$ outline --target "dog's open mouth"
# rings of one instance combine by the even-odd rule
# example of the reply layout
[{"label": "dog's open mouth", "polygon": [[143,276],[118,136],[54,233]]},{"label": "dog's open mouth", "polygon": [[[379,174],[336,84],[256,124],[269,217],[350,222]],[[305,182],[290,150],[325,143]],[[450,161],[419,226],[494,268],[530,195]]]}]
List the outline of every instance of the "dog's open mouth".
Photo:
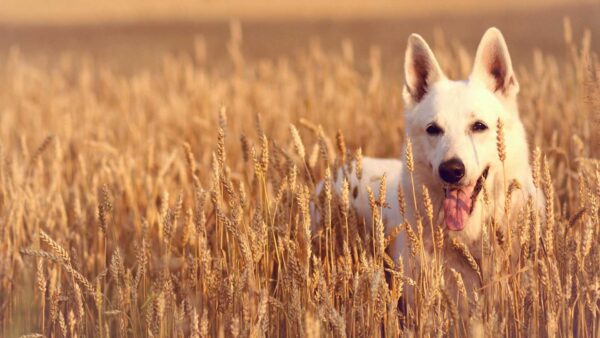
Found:
[{"label": "dog's open mouth", "polygon": [[478,196],[482,189],[490,167],[488,166],[474,184],[467,186],[450,186],[444,188],[445,196],[443,203],[444,213],[444,223],[449,230],[460,231],[464,229],[467,219],[473,211]]}]

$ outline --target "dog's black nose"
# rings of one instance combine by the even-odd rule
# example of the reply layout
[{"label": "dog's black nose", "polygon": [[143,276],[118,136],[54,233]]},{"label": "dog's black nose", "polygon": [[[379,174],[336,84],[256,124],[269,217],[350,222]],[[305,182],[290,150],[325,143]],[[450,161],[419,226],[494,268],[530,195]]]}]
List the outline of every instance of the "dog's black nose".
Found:
[{"label": "dog's black nose", "polygon": [[454,158],[449,160],[442,163],[439,167],[439,174],[442,179],[446,182],[451,184],[455,184],[459,182],[463,178],[465,174],[465,167],[462,161],[458,158]]}]

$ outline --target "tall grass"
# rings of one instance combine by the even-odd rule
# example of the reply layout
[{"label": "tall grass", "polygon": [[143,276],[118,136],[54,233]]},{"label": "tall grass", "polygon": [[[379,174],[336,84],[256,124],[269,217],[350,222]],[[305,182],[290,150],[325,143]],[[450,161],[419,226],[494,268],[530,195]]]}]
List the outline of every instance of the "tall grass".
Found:
[{"label": "tall grass", "polygon": [[[383,232],[381,209],[385,207],[385,181],[379,192],[369,192],[374,222],[365,222],[349,207],[347,185],[338,197],[331,186],[338,168],[365,155],[399,156],[403,140],[401,79],[382,75],[378,51],[372,50],[369,72],[358,72],[351,44],[346,42],[340,53],[326,53],[316,44],[294,58],[247,63],[241,50],[241,27],[234,25],[230,42],[231,73],[213,71],[200,39],[193,55],[165,58],[162,70],[125,77],[107,70],[103,66],[66,59],[50,71],[29,66],[15,50],[0,73],[0,336],[92,337],[321,336],[473,335],[596,337],[600,334],[600,229],[599,210],[600,188],[600,72],[597,56],[590,53],[590,32],[581,39],[571,36],[568,20],[565,26],[565,56],[557,58],[534,51],[533,68],[517,68],[521,87],[520,113],[536,149],[532,155],[535,179],[549,202],[541,215],[530,201],[510,228],[519,253],[518,266],[511,265],[506,236],[498,225],[503,219],[486,225],[480,253],[470,253],[463,243],[446,238],[441,227],[433,227],[426,200],[421,224],[404,224],[388,235]],[[480,272],[483,287],[468,291],[458,270],[446,271],[440,258],[425,265],[396,265],[384,251],[393,236],[406,230],[414,257],[423,257],[423,237],[431,234],[435,249],[465,257],[465,265]],[[447,75],[463,78],[471,68],[471,56],[464,49],[441,43],[435,51]],[[321,213],[321,224],[311,224],[311,201]],[[315,181],[325,181],[322,196],[315,196]],[[401,299],[411,291],[416,301],[409,307]],[[400,209],[414,200],[401,194]],[[520,191],[508,182],[507,197]]]}]

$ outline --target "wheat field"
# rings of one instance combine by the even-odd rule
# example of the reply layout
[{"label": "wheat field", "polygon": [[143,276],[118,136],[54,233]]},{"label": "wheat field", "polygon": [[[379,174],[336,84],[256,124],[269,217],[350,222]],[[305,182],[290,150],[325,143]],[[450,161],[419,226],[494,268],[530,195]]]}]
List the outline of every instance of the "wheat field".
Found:
[{"label": "wheat field", "polygon": [[[534,52],[533,67],[516,67],[520,86],[520,113],[531,139],[534,177],[549,202],[541,215],[529,204],[511,226],[521,247],[517,266],[512,265],[506,237],[496,224],[487,224],[479,260],[468,262],[482,273],[482,288],[465,290],[460,273],[445,281],[442,261],[433,260],[414,281],[402,273],[407,267],[394,264],[384,251],[390,237],[407,230],[417,235],[411,249],[418,257],[424,231],[415,224],[401,225],[387,237],[379,227],[371,228],[348,205],[347,192],[337,197],[326,182],[323,196],[315,196],[316,181],[331,182],[335,167],[366,156],[399,156],[404,140],[400,79],[384,76],[379,49],[371,49],[367,71],[358,71],[352,41],[346,40],[338,51],[325,51],[317,42],[293,57],[249,62],[242,52],[242,26],[233,21],[227,47],[230,72],[211,70],[204,39],[197,39],[191,54],[164,57],[161,68],[124,76],[85,61],[64,57],[54,69],[44,69],[29,63],[14,49],[0,70],[0,337],[239,337],[285,336],[300,337],[431,336],[600,337],[600,63],[591,46],[591,31],[575,37],[567,19],[564,24],[564,49],[559,56]],[[454,79],[467,76],[472,64],[472,51],[440,39],[432,46],[445,72]],[[456,250],[468,260],[470,255],[461,244],[443,240],[435,245]],[[311,202],[325,215],[320,224],[311,224]],[[408,289],[419,300],[411,307],[402,303],[402,294]],[[469,316],[460,316],[459,307],[469,307]],[[372,199],[373,210],[384,207]],[[447,285],[458,285],[454,294]]]}]

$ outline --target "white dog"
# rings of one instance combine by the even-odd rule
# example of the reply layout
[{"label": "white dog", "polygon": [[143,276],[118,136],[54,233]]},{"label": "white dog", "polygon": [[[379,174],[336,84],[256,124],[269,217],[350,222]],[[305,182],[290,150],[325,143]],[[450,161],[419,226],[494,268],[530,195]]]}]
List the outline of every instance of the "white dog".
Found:
[{"label": "white dog", "polygon": [[[387,185],[387,207],[381,210],[387,232],[406,221],[414,227],[417,225],[412,190],[421,209],[423,202],[423,186],[427,188],[431,198],[437,224],[442,225],[449,237],[456,237],[469,248],[476,259],[481,257],[482,226],[493,217],[497,220],[504,220],[506,182],[518,181],[521,191],[514,195],[509,209],[515,210],[526,203],[530,195],[539,200],[541,193],[536,193],[529,162],[529,149],[524,129],[517,108],[517,96],[519,85],[515,77],[507,47],[501,32],[495,28],[490,28],[485,33],[478,47],[472,72],[467,81],[452,81],[445,76],[428,45],[419,35],[414,34],[409,37],[405,58],[405,82],[404,91],[406,136],[411,140],[414,165],[413,176],[414,186],[404,160],[364,158],[362,162],[362,173],[360,181],[353,167],[348,177],[352,205],[361,217],[372,219],[367,190],[367,185],[376,193],[379,189],[379,178],[385,173]],[[479,286],[479,279],[459,255],[444,255],[444,266],[461,272],[469,291]],[[410,251],[405,230],[387,248],[393,260],[403,259],[406,267]],[[503,135],[505,147],[505,158],[503,164],[497,150],[497,122],[503,123]],[[399,211],[397,189],[400,184],[406,199],[405,220]],[[339,195],[342,187],[344,176],[340,168],[334,187]],[[425,240],[431,237],[427,221],[423,219]],[[487,205],[482,201],[484,187],[491,202]]]}]

